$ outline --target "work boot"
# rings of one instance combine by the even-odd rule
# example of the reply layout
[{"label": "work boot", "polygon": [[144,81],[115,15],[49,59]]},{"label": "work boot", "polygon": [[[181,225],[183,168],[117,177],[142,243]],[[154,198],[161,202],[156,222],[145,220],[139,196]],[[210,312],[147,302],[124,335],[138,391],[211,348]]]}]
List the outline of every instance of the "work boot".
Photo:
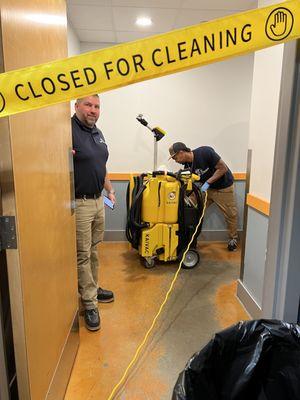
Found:
[{"label": "work boot", "polygon": [[112,291],[103,289],[99,287],[97,290],[97,298],[98,302],[105,303],[113,302],[114,300],[114,295]]},{"label": "work boot", "polygon": [[228,242],[228,251],[236,251],[237,249],[237,240],[235,239],[230,239]]},{"label": "work boot", "polygon": [[97,308],[93,309],[89,309],[84,311],[84,317],[86,328],[91,331],[95,331],[100,329],[100,318],[99,313]]}]

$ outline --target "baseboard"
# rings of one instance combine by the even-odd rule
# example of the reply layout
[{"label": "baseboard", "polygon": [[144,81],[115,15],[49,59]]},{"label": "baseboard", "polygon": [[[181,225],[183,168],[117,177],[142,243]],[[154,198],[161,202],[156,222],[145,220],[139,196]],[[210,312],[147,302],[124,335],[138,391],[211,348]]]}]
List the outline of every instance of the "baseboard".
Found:
[{"label": "baseboard", "polygon": [[59,363],[57,367],[46,398],[46,400],[64,400],[65,394],[75,359],[78,350],[79,344],[79,320],[78,311],[77,311],[74,318],[72,326],[67,339],[63,350],[61,356]]},{"label": "baseboard", "polygon": [[[202,241],[218,241],[227,242],[228,238],[228,232],[225,230],[221,230],[217,231],[207,230],[208,231],[203,230],[200,235],[199,240]],[[110,230],[106,230],[105,233],[104,237],[104,241],[127,241],[125,231],[121,230],[116,231]],[[241,230],[238,231],[239,237],[241,237]]]},{"label": "baseboard", "polygon": [[237,289],[237,296],[245,308],[246,310],[253,319],[258,319],[262,318],[262,312],[261,308],[245,286],[242,281],[238,280]]}]

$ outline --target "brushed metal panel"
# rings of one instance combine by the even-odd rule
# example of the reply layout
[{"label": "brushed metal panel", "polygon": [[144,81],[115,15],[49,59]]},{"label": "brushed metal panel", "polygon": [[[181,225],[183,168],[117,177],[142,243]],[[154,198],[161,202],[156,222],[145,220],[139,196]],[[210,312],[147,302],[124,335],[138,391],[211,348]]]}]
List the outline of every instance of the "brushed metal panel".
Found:
[{"label": "brushed metal panel", "polygon": [[[283,310],[287,299],[286,286],[287,273],[294,263],[290,259],[291,246],[294,238],[292,234],[294,211],[299,205],[294,203],[296,199],[297,177],[297,167],[299,147],[299,80],[300,40],[286,43],[284,47],[282,73],[275,148],[272,185],[269,229],[267,247],[267,255],[264,280],[263,300],[262,305],[263,317],[283,319],[286,317]],[[296,322],[297,318],[295,311],[294,319],[288,322]]]}]

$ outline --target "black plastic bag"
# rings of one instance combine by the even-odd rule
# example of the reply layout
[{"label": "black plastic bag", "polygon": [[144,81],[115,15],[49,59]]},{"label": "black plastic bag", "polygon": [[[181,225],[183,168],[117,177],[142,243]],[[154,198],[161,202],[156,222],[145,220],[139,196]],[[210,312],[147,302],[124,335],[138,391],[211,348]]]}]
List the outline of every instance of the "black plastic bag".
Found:
[{"label": "black plastic bag", "polygon": [[180,374],[174,389],[172,400],[300,400],[300,326],[296,324],[291,324],[274,320],[244,321],[216,334],[212,340],[199,352],[194,355]]}]

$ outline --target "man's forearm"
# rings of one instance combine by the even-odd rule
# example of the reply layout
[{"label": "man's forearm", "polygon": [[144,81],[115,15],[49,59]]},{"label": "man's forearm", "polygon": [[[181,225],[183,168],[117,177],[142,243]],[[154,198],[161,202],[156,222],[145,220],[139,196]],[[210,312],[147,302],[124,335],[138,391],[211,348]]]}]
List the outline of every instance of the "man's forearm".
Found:
[{"label": "man's forearm", "polygon": [[214,174],[207,180],[207,183],[211,184],[213,183],[219,179],[224,175],[226,171],[220,170],[216,170]]},{"label": "man's forearm", "polygon": [[213,175],[206,181],[208,184],[212,184],[213,183],[222,177],[228,170],[228,168],[226,164],[221,160],[221,158],[215,167],[216,169]]},{"label": "man's forearm", "polygon": [[107,193],[111,193],[114,194],[115,192],[112,186],[111,182],[108,177],[107,175],[106,175],[104,183],[104,187],[107,192]]}]

